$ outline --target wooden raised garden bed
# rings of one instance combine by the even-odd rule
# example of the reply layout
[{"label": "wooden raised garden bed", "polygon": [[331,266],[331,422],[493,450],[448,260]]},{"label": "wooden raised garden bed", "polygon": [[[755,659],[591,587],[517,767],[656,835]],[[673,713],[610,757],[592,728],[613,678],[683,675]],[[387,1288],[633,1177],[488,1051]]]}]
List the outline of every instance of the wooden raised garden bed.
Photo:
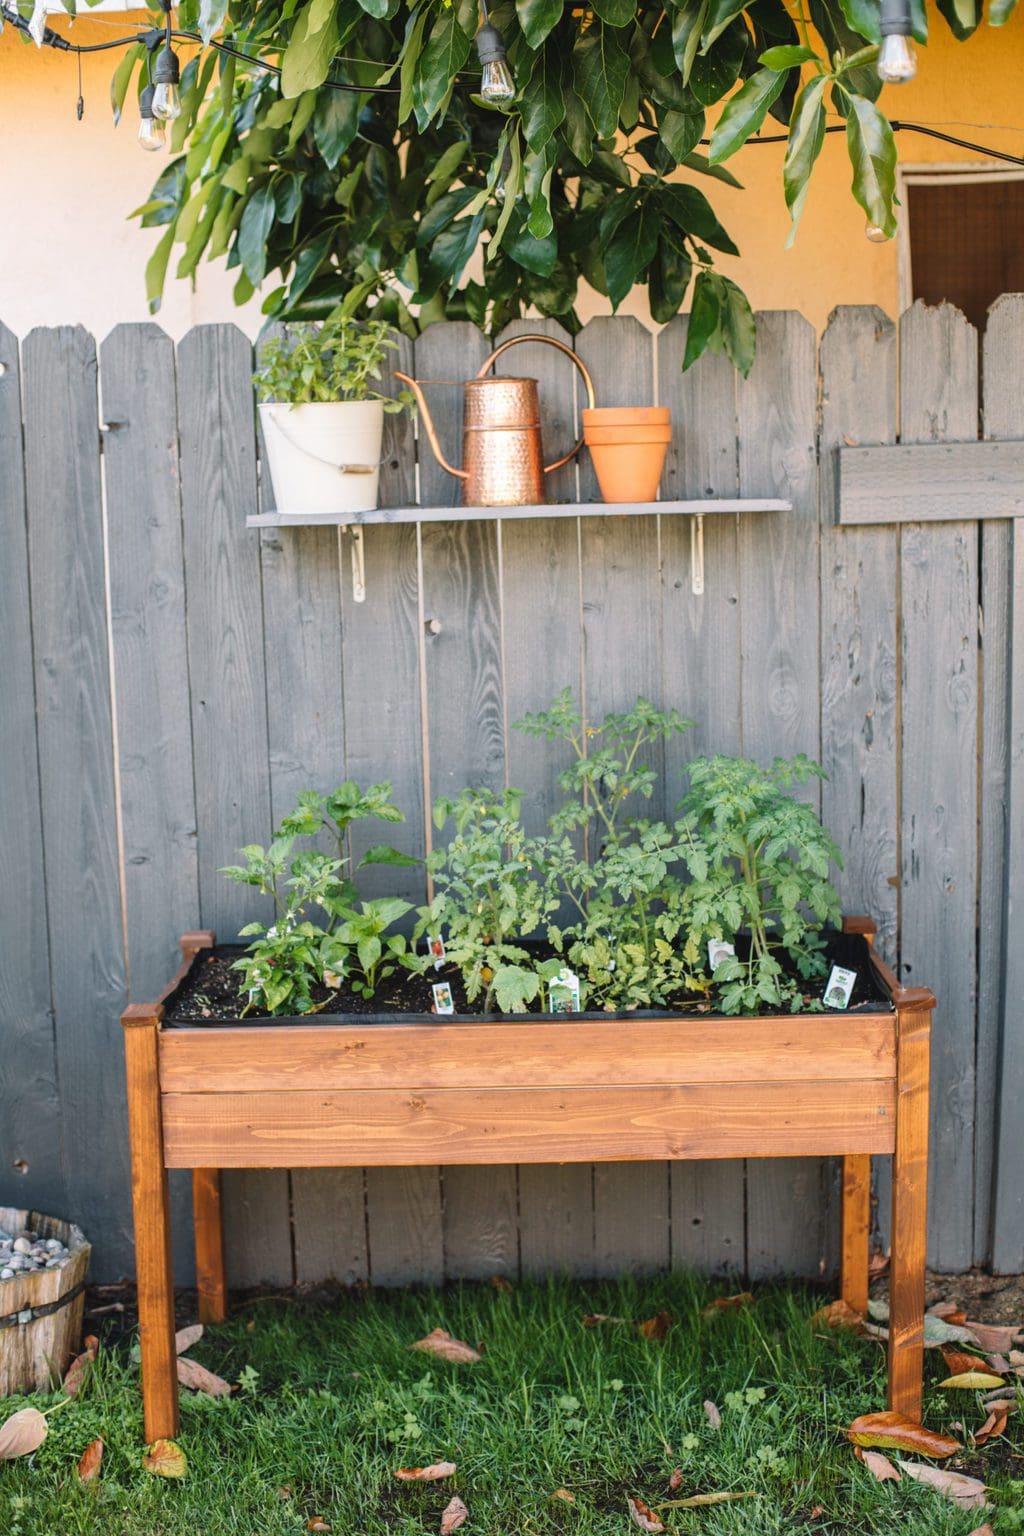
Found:
[{"label": "wooden raised garden bed", "polygon": [[894,1154],[888,1403],[894,1410],[919,1417],[922,1375],[930,1021],[935,997],[925,988],[903,989],[870,947],[876,927],[868,918],[847,918],[843,931],[863,938],[866,960],[886,1001],[867,1011],[763,1017],[610,1014],[453,1019],[318,1015],[317,1020],[244,1022],[221,1027],[166,1025],[164,1003],[215,937],[205,932],[182,937],[183,966],[157,1002],[131,1005],[121,1017],[125,1029],[146,1440],[175,1434],[178,1424],[167,1168],[193,1169],[200,1315],[207,1321],[223,1320],[227,1303],[221,1223],[221,1168],[529,1163],[836,1155],[844,1158],[841,1294],[858,1312],[866,1310],[871,1154]]}]

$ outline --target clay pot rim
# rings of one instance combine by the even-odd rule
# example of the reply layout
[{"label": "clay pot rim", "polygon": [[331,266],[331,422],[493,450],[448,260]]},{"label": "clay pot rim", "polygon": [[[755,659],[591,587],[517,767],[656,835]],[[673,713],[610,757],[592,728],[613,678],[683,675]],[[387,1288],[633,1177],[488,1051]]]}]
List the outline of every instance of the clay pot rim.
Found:
[{"label": "clay pot rim", "polygon": [[640,424],[632,428],[624,426],[584,426],[584,442],[589,446],[631,446],[645,443],[666,444],[671,441],[671,429],[669,425],[650,424]]},{"label": "clay pot rim", "polygon": [[668,406],[648,406],[644,407],[583,407],[581,417],[584,426],[590,424],[595,426],[608,427],[618,425],[626,426],[651,425],[670,425],[670,411]]}]

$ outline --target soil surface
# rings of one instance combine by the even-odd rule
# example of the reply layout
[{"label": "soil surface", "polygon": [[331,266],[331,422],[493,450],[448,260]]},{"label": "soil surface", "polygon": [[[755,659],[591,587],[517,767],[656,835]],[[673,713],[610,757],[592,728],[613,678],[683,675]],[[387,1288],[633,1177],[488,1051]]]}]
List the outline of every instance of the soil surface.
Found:
[{"label": "soil surface", "polygon": [[[441,981],[450,984],[456,1017],[479,1018],[478,1005],[468,1005],[459,971],[454,965],[446,964],[421,976],[400,969],[385,980],[372,999],[364,999],[348,989],[333,991],[323,986],[313,991],[318,1010],[296,1022],[306,1023],[335,1023],[339,1015],[372,1016],[385,1019],[412,1015],[429,1016],[433,1013],[432,985]],[[214,1026],[236,1024],[247,1002],[234,963],[246,950],[240,945],[219,945],[211,951],[201,951],[184,980],[165,1001],[165,1025]],[[835,964],[858,972],[848,1012],[876,1011],[887,1004],[868,961],[868,946],[861,936],[829,932],[825,933],[827,966]],[[686,993],[671,1011],[715,1016],[714,1008]],[[271,1022],[276,1024],[294,1022],[291,1018],[273,1017],[255,1006],[245,1016],[245,1023]],[[807,984],[806,999],[820,998],[824,989],[824,979]],[[658,1009],[641,1011],[640,1016],[658,1016],[671,1010]],[[777,1016],[786,1011],[764,1009],[764,1016]],[[496,1021],[505,1016],[496,1013],[490,1016]],[[531,1012],[537,1017],[541,1011],[535,1007]],[[736,946],[742,954],[742,940]]]}]

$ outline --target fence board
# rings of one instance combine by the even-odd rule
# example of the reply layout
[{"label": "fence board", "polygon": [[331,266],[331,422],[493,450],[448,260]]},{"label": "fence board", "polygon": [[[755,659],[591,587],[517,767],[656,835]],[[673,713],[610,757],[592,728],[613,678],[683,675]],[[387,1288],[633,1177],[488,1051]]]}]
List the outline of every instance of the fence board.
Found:
[{"label": "fence board", "polygon": [[29,585],[19,356],[16,337],[0,324],[0,511],[5,555],[0,596],[0,654],[5,660],[0,676],[0,785],[0,924],[4,954],[0,972],[0,1101],[4,1130],[0,1178],[0,1204],[62,1213],[66,1207],[58,1134],[59,1106],[50,980]]},{"label": "fence board", "polygon": [[[969,1266],[973,1247],[971,1223],[943,1221],[938,1213],[970,1209],[973,1192],[974,1034],[976,997],[975,959],[978,612],[978,535],[973,524],[951,524],[901,527],[902,639],[901,979],[911,986],[927,982],[940,998],[933,1025],[931,1058],[930,1261],[936,1269],[955,1270]],[[929,309],[919,302],[902,318],[900,366],[901,441],[911,442],[971,439],[977,432],[977,337],[973,327],[948,304]]]},{"label": "fence board", "polygon": [[314,1283],[329,1279],[348,1286],[368,1279],[364,1171],[354,1169],[296,1169],[291,1173],[295,1279],[297,1284]]},{"label": "fence board", "polygon": [[[745,754],[762,762],[799,752],[819,756],[818,559],[818,519],[816,469],[816,376],[814,336],[805,320],[792,313],[771,313],[758,316],[757,358],[748,380],[739,387],[740,484],[743,495],[787,495],[793,504],[793,512],[741,519],[738,543],[742,641],[742,745]],[[747,1259],[751,1275],[784,1272],[817,1276],[826,1243],[827,1222],[820,1195],[820,1174],[810,1165],[750,1163],[747,1170]]]},{"label": "fence board", "polygon": [[[704,524],[705,591],[702,596],[692,592],[692,518],[665,517],[661,524],[663,659],[664,699],[696,722],[692,731],[666,744],[667,805],[671,810],[683,786],[681,771],[689,757],[714,752],[739,751],[741,686],[739,610],[737,587],[737,517],[709,517]],[[670,407],[673,433],[660,488],[665,498],[732,497],[738,496],[738,456],[735,370],[725,357],[706,355],[686,373],[681,372],[688,318],[678,317],[657,338],[658,399]],[[745,1166],[742,1160],[672,1163],[670,1218],[672,1265],[719,1272],[745,1268]]]},{"label": "fence board", "polygon": [[[199,870],[199,923],[231,939],[246,922],[268,915],[270,905],[249,887],[232,884],[218,871],[238,861],[238,849],[251,842],[267,843],[272,825],[259,537],[246,530],[245,517],[258,505],[251,345],[233,325],[199,326],[184,337],[178,348],[181,479]],[[243,1173],[231,1179],[227,1207],[236,1284],[283,1283],[285,1251],[291,1252],[286,1173],[283,1196],[265,1174]],[[245,1220],[265,1207],[259,1231],[246,1235]]]},{"label": "fence board", "polygon": [[[1011,530],[986,526],[983,537],[983,661],[981,882],[975,1150],[975,1255],[990,1256],[997,1273],[1024,1270],[1024,1150],[1019,1127],[1024,1095],[1024,975],[1020,939],[1024,900],[1024,615],[1024,531],[1016,520]],[[1006,295],[990,311],[984,349],[984,423],[987,438],[1022,435],[1022,359],[1024,355],[1024,295]],[[1000,1043],[1000,1002],[1002,1006],[1002,1038]]]},{"label": "fence board", "polygon": [[93,340],[80,327],[32,331],[23,346],[26,496],[48,923],[52,955],[58,1081],[64,1084],[59,1129],[51,1122],[49,1134],[61,1137],[67,1210],[102,1251],[108,1271],[129,1272],[132,1246],[124,1081],[113,1065],[120,1060],[118,1016],[126,997],[122,920],[118,869],[95,352]]}]

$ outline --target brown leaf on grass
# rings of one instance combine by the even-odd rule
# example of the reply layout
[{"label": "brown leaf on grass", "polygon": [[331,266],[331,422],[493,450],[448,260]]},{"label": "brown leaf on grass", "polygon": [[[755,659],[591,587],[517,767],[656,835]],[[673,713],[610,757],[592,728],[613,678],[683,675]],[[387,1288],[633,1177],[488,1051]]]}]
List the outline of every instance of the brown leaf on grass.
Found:
[{"label": "brown leaf on grass", "polygon": [[933,1487],[962,1509],[987,1507],[985,1496],[986,1485],[977,1479],[958,1473],[920,1463],[901,1461],[900,1466],[903,1473],[915,1480]]},{"label": "brown leaf on grass", "polygon": [[994,1373],[1001,1376],[1004,1376],[1010,1373],[1011,1367],[1010,1361],[1005,1355],[998,1353],[993,1353],[987,1357],[987,1363]]},{"label": "brown leaf on grass", "polygon": [[180,1479],[185,1477],[187,1472],[187,1460],[185,1454],[172,1439],[157,1439],[146,1449],[143,1459],[143,1468],[155,1476],[171,1479]]},{"label": "brown leaf on grass", "polygon": [[614,1325],[624,1325],[629,1321],[625,1318],[595,1313],[585,1314],[582,1320],[582,1327],[592,1328],[607,1324]]},{"label": "brown leaf on grass", "polygon": [[175,1338],[175,1352],[180,1355],[190,1349],[203,1337],[204,1327],[200,1322],[177,1331]]},{"label": "brown leaf on grass", "polygon": [[44,1441],[48,1432],[47,1420],[40,1411],[32,1407],[26,1407],[14,1413],[0,1427],[0,1460],[13,1459],[34,1452]]},{"label": "brown leaf on grass", "polygon": [[276,1491],[276,1495],[278,1499],[283,1501],[291,1499],[293,1490],[290,1485],[281,1485]]},{"label": "brown leaf on grass", "polygon": [[468,1506],[457,1496],[453,1497],[443,1511],[440,1524],[440,1536],[449,1536],[467,1521],[469,1514]]},{"label": "brown leaf on grass", "polygon": [[957,1350],[945,1345],[941,1351],[944,1360],[950,1375],[958,1375],[974,1371],[985,1373],[988,1369],[987,1362],[980,1357]]},{"label": "brown leaf on grass", "polygon": [[76,1397],[85,1380],[98,1351],[98,1339],[90,1334],[83,1341],[85,1348],[72,1362],[65,1375],[63,1382],[63,1389],[70,1398]]},{"label": "brown leaf on grass", "polygon": [[305,1530],[316,1533],[329,1533],[332,1529],[331,1525],[321,1516],[311,1516],[306,1524]]},{"label": "brown leaf on grass", "polygon": [[715,1403],[711,1400],[704,1400],[703,1405],[703,1410],[712,1429],[717,1430],[721,1427],[721,1415],[719,1410]]},{"label": "brown leaf on grass", "polygon": [[639,1498],[627,1498],[627,1505],[633,1522],[642,1530],[649,1533],[659,1533],[665,1531],[665,1526],[655,1513]]},{"label": "brown leaf on grass", "polygon": [[670,1491],[676,1491],[682,1486],[684,1479],[684,1475],[681,1468],[675,1467],[671,1473],[668,1480],[668,1486]]},{"label": "brown leaf on grass", "polygon": [[77,1476],[81,1482],[89,1482],[95,1479],[99,1472],[104,1450],[104,1441],[98,1437],[91,1441],[82,1454],[77,1464]]},{"label": "brown leaf on grass", "polygon": [[725,1310],[742,1308],[754,1303],[755,1299],[751,1292],[742,1292],[731,1296],[717,1298],[702,1309],[701,1316],[705,1318],[715,1316]]},{"label": "brown leaf on grass", "polygon": [[949,1389],[980,1390],[998,1388],[1003,1385],[1001,1378],[986,1369],[979,1371],[969,1371],[948,1377],[939,1383],[940,1388]]},{"label": "brown leaf on grass", "polygon": [[658,1505],[658,1509],[679,1508],[695,1508],[711,1506],[727,1502],[752,1498],[758,1495],[753,1491],[734,1492],[730,1491],[717,1491],[693,1495],[681,1500],[667,1501]]},{"label": "brown leaf on grass", "polygon": [[1009,1414],[1013,1406],[1012,1401],[1001,1399],[995,1402],[988,1404],[989,1412],[986,1420],[982,1427],[974,1436],[974,1442],[976,1446],[982,1446],[989,1440],[1003,1435],[1005,1431]]},{"label": "brown leaf on grass", "polygon": [[936,1317],[954,1326],[960,1326],[967,1322],[966,1313],[957,1302],[949,1300],[939,1302],[927,1309],[926,1316]]},{"label": "brown leaf on grass", "polygon": [[178,1381],[187,1388],[214,1397],[228,1396],[232,1393],[229,1383],[189,1357],[179,1356],[176,1362]]},{"label": "brown leaf on grass", "polygon": [[1010,1349],[1008,1355],[1010,1366],[1014,1368],[1024,1366],[1024,1351],[1016,1349]]},{"label": "brown leaf on grass", "polygon": [[442,1328],[436,1328],[422,1339],[409,1345],[409,1349],[428,1353],[452,1363],[468,1364],[477,1363],[483,1358],[480,1352],[462,1341],[455,1339]]},{"label": "brown leaf on grass", "polygon": [[863,1333],[865,1322],[864,1317],[858,1312],[844,1299],[840,1298],[817,1310],[809,1320],[810,1325],[825,1326],[835,1329],[841,1328]]},{"label": "brown leaf on grass", "polygon": [[500,1274],[495,1274],[490,1277],[490,1284],[493,1289],[502,1292],[513,1292],[514,1286],[507,1278]]},{"label": "brown leaf on grass", "polygon": [[976,1346],[985,1352],[1008,1351],[1017,1340],[1021,1332],[1020,1324],[1004,1325],[983,1324],[967,1320],[964,1325]]},{"label": "brown leaf on grass", "polygon": [[575,1495],[570,1491],[564,1488],[559,1488],[549,1495],[549,1500],[559,1500],[570,1503],[576,1503]]},{"label": "brown leaf on grass", "polygon": [[900,1474],[887,1457],[880,1452],[869,1450],[863,1450],[858,1446],[855,1451],[859,1458],[876,1479],[881,1482],[888,1480],[897,1482],[901,1481]]},{"label": "brown leaf on grass", "polygon": [[673,1313],[663,1310],[650,1319],[637,1322],[636,1327],[641,1336],[651,1340],[660,1341],[665,1337],[674,1321]]},{"label": "brown leaf on grass", "polygon": [[403,1468],[397,1469],[394,1475],[398,1480],[430,1482],[444,1479],[455,1474],[456,1470],[456,1463],[446,1461],[419,1468]]},{"label": "brown leaf on grass", "polygon": [[811,1508],[808,1514],[808,1519],[817,1519],[825,1513],[825,1505],[817,1504]]},{"label": "brown leaf on grass", "polygon": [[943,1458],[962,1448],[953,1438],[928,1429],[918,1422],[893,1411],[862,1414],[844,1431],[853,1444],[864,1447],[882,1447],[911,1451],[934,1459]]},{"label": "brown leaf on grass", "polygon": [[974,1529],[968,1536],[994,1536],[993,1529],[987,1521],[985,1524]]}]

